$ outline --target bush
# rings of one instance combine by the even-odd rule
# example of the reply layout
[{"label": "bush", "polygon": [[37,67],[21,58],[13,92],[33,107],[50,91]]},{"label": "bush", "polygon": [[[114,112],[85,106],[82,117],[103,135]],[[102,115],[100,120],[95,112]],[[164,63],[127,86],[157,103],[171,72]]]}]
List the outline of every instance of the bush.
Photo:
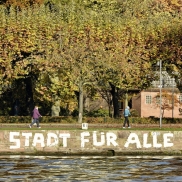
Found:
[{"label": "bush", "polygon": [[78,116],[78,112],[79,113],[77,109],[74,109],[71,114],[71,116],[75,117]]},{"label": "bush", "polygon": [[99,110],[92,111],[85,114],[85,116],[92,117],[104,117],[109,116],[108,110],[101,109],[97,109]]},{"label": "bush", "polygon": [[132,117],[139,117],[139,114],[137,110],[133,109],[131,109],[130,112]]},{"label": "bush", "polygon": [[[94,112],[93,116],[84,116],[83,118],[83,122],[90,123],[123,123],[124,121],[124,117],[119,118],[115,119],[105,115],[101,112],[99,111],[95,113]],[[40,118],[40,122],[45,123],[77,123],[78,119],[78,117],[68,116],[58,116],[54,117],[48,116],[42,116],[44,117]],[[31,121],[31,117],[29,116],[0,116],[0,123],[30,123]],[[146,118],[134,117],[130,116],[129,119],[130,123],[143,124],[159,124],[159,118]],[[162,118],[162,123],[164,124],[181,123],[181,119],[179,118],[173,118],[175,119],[169,118]]]}]

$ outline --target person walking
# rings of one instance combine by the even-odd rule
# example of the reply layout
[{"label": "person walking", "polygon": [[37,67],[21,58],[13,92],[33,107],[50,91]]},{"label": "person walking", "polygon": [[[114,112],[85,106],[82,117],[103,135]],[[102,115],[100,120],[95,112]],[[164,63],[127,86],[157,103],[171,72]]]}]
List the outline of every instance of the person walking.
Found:
[{"label": "person walking", "polygon": [[38,106],[35,106],[34,111],[33,109],[33,114],[32,119],[33,117],[32,122],[29,126],[31,128],[34,124],[35,123],[36,123],[38,128],[42,128],[39,126],[39,118],[42,117],[40,113],[39,114]]},{"label": "person walking", "polygon": [[127,106],[124,111],[123,114],[125,119],[124,120],[123,128],[125,128],[126,123],[128,126],[128,128],[131,128],[129,124],[129,119],[128,118],[130,114],[130,112],[129,108],[130,110],[129,106]]}]

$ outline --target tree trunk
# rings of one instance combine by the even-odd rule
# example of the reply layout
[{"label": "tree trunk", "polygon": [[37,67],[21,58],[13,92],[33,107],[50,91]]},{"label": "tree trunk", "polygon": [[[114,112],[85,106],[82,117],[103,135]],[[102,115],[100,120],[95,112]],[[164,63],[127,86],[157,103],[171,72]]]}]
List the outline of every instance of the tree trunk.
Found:
[{"label": "tree trunk", "polygon": [[59,116],[60,112],[60,101],[58,96],[53,96],[53,103],[51,109],[51,116]]},{"label": "tree trunk", "polygon": [[78,123],[82,123],[83,111],[83,84],[81,80],[79,83],[79,104],[78,102],[79,106],[79,110],[78,119]]},{"label": "tree trunk", "polygon": [[113,103],[114,115],[113,113],[114,117],[114,118],[118,118],[119,116],[119,110],[118,95],[118,90],[114,85],[110,84],[111,86],[111,91]]},{"label": "tree trunk", "polygon": [[26,102],[28,115],[32,115],[32,113],[34,106],[33,94],[32,83],[32,79],[33,78],[29,77],[25,79],[26,89]]},{"label": "tree trunk", "polygon": [[110,103],[108,107],[109,107],[109,117],[112,117],[112,105]]},{"label": "tree trunk", "polygon": [[125,109],[128,105],[128,94],[126,92],[125,97],[125,107],[124,107]]}]

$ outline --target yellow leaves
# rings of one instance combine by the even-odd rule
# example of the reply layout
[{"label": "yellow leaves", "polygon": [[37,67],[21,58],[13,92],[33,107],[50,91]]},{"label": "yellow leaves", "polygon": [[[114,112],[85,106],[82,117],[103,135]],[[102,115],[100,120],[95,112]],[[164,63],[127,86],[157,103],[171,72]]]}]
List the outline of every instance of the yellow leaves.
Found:
[{"label": "yellow leaves", "polygon": [[[76,7],[73,12],[69,6],[61,6],[55,17],[54,13],[46,12],[44,7],[26,10],[18,12],[18,16],[13,16],[13,12],[8,18],[4,15],[0,17],[0,22],[3,22],[2,17],[6,18],[8,23],[2,24],[0,42],[4,43],[4,48],[0,47],[0,59],[1,66],[7,66],[2,60],[7,60],[7,65],[11,65],[12,60],[26,59],[26,55],[31,60],[23,65],[16,63],[13,69],[13,76],[24,75],[28,75],[30,70],[25,66],[32,63],[31,72],[46,76],[38,79],[41,83],[36,83],[37,91],[40,94],[50,95],[57,92],[62,95],[71,94],[78,89],[76,84],[79,79],[92,80],[94,79],[93,73],[100,72],[100,78],[106,82],[110,81],[122,88],[127,88],[135,85],[142,88],[142,84],[146,83],[145,77],[150,71],[151,66],[150,61],[151,52],[157,55],[157,51],[160,47],[162,41],[165,39],[164,32],[169,31],[169,25],[172,23],[167,21],[169,15],[165,17],[166,14],[159,12],[155,13],[146,8],[150,1],[140,1],[142,5],[139,5],[138,1],[120,1],[122,7],[120,7],[119,1],[101,0],[102,6],[95,8],[100,11],[93,11],[92,7],[84,10],[84,6],[80,7],[73,1]],[[44,84],[49,84],[49,88],[41,86]],[[128,59],[131,59],[133,63],[127,63]],[[127,11],[121,13],[122,8]],[[53,78],[47,76],[48,72]],[[96,71],[94,68],[98,66]],[[173,0],[175,4],[177,1]],[[55,77],[53,73],[57,74]]]},{"label": "yellow leaves", "polygon": [[182,3],[181,0],[169,0],[169,3],[173,5],[180,6],[182,7]]}]

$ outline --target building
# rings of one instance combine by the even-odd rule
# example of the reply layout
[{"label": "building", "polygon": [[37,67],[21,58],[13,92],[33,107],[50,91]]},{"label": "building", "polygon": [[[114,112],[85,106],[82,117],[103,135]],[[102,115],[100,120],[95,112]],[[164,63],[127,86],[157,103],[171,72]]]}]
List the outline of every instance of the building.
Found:
[{"label": "building", "polygon": [[[160,85],[160,81],[153,81],[151,88],[142,91],[136,95],[132,98],[132,109],[135,109],[138,113],[140,117],[160,117],[160,97],[158,97],[160,93],[160,88],[161,86],[161,92],[167,92],[170,97],[167,101],[165,101],[167,105],[171,107],[172,108],[168,110],[164,110],[163,117],[166,118],[182,118],[182,94],[176,86],[175,80],[169,76],[169,75],[166,71],[162,71],[162,85]],[[162,102],[164,102],[163,99],[165,98],[161,98]],[[180,103],[177,103],[177,99],[178,101]]]}]

